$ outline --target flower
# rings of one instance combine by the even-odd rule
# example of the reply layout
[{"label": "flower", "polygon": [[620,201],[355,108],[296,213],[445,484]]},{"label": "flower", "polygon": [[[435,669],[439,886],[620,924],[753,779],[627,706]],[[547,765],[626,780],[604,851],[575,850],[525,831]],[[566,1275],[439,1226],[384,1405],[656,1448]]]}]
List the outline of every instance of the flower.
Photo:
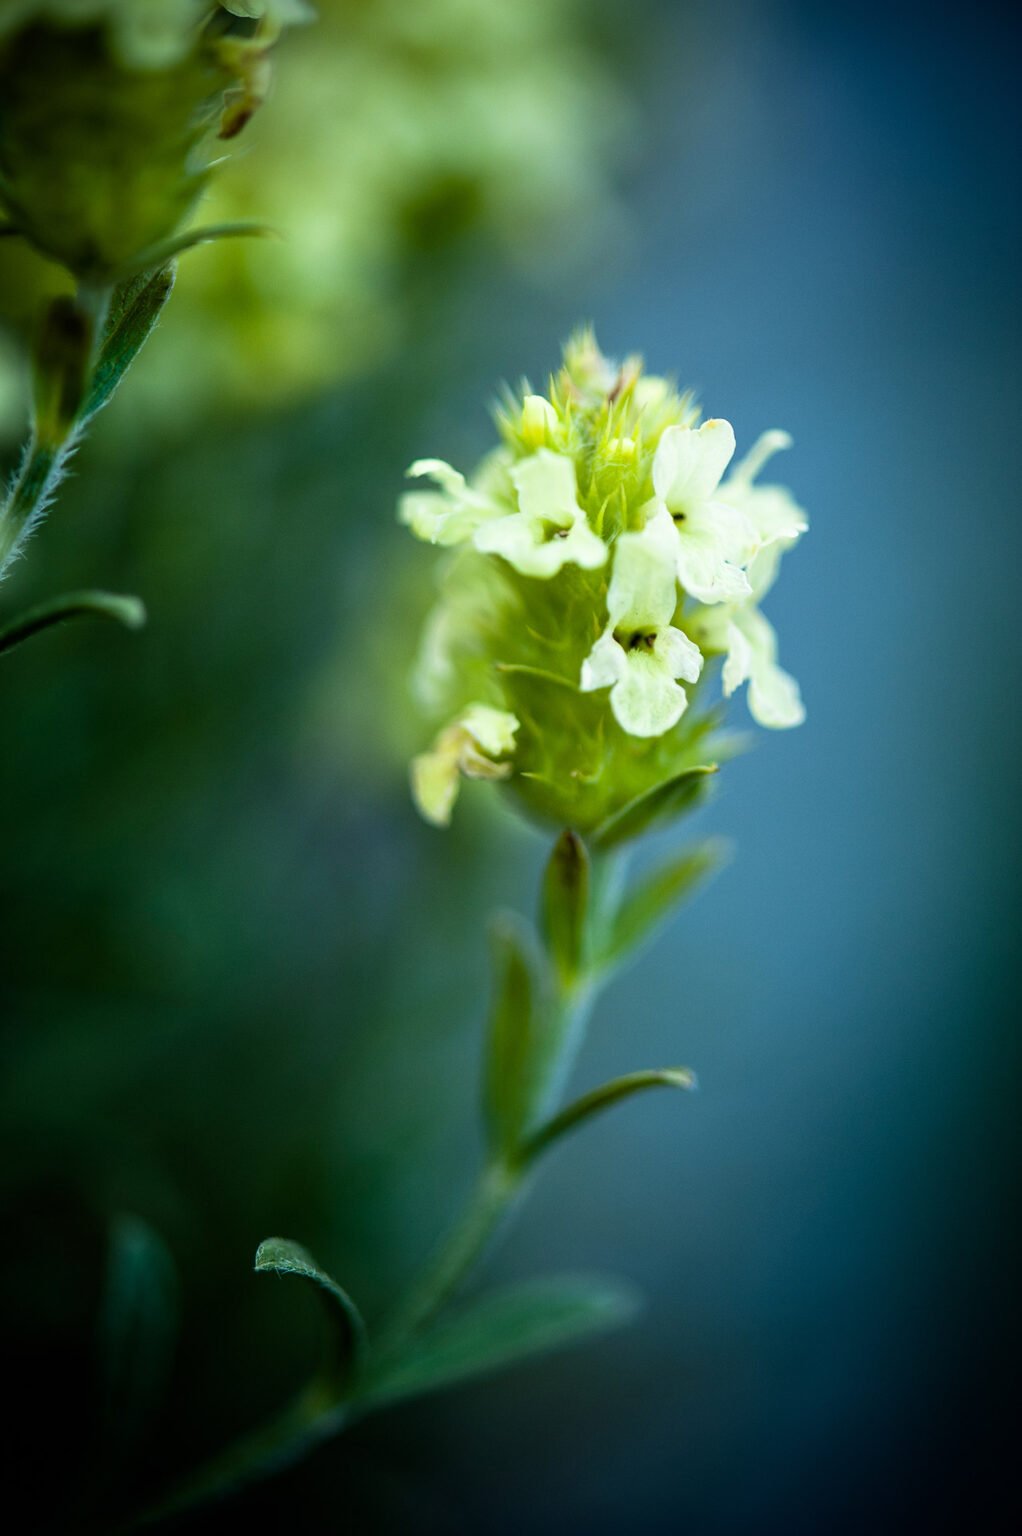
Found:
[{"label": "flower", "polygon": [[495,761],[511,753],[519,723],[514,715],[481,703],[473,703],[439,734],[431,750],[412,759],[411,778],[413,798],[423,817],[435,825],[447,826],[458,792],[461,774],[470,778],[505,779],[511,772],[510,763]]},{"label": "flower", "polygon": [[720,489],[720,495],[747,518],[755,533],[757,551],[747,567],[750,594],[738,603],[703,608],[694,615],[689,626],[704,650],[725,653],[721,687],[728,698],[744,683],[748,683],[748,707],[754,719],[765,728],[780,729],[798,726],[806,717],[797,681],[777,664],[777,634],[757,606],[776,580],[783,551],[792,547],[808,528],[808,517],[783,486],[754,484],[758,472],[774,453],[791,445],[789,434],[776,430],[764,433]]},{"label": "flower", "polygon": [[519,512],[484,523],[475,531],[473,543],[479,551],[500,555],[524,575],[546,580],[557,574],[567,562],[587,569],[596,569],[604,564],[608,554],[602,539],[590,529],[583,509],[578,504],[574,464],[570,458],[541,448],[534,455],[515,464],[509,473],[517,494]]},{"label": "flower", "polygon": [[695,683],[703,666],[699,647],[670,623],[678,602],[673,560],[675,536],[670,516],[657,513],[642,532],[623,534],[616,543],[613,572],[607,598],[608,626],[583,663],[579,687],[586,692],[610,686],[610,704],[621,729],[637,737],[657,737],[677,723],[687,706],[689,698],[675,679]]},{"label": "flower", "polygon": [[750,523],[738,508],[715,496],[723,474],[736,449],[733,427],[725,420],[711,418],[696,430],[683,426],[669,427],[663,434],[653,463],[653,480],[657,498],[671,516],[676,530],[676,557],[678,577],[686,591],[704,603],[731,601],[748,593],[749,585],[743,569],[754,548],[754,539]]},{"label": "flower", "polygon": [[[802,711],[796,686],[777,664],[776,638],[756,605],[776,573],[781,553],[801,535],[806,517],[786,492],[754,479],[767,455],[786,439],[770,433],[725,477],[735,446],[732,428],[720,418],[699,425],[697,409],[665,379],[645,375],[638,358],[612,364],[585,331],[566,346],[563,366],[541,397],[526,383],[497,416],[502,441],[468,478],[441,460],[417,460],[410,473],[431,478],[436,488],[405,493],[398,515],[418,538],[447,547],[440,597],[426,622],[415,679],[419,702],[440,728],[432,750],[416,759],[413,775],[417,802],[432,821],[447,821],[461,772],[498,779],[536,817],[584,832],[598,829],[637,801],[709,764],[717,715],[705,706],[704,656],[722,656],[725,697],[746,680],[753,715],[768,727],[794,724]],[[513,724],[497,752],[465,723],[482,704]]]}]

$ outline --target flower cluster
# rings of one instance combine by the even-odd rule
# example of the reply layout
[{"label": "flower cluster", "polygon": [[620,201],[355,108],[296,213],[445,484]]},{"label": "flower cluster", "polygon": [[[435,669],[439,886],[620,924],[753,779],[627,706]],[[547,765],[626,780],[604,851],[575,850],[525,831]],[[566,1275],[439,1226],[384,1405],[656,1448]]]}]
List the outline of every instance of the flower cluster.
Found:
[{"label": "flower cluster", "polygon": [[768,457],[791,442],[784,432],[767,432],[736,466],[734,430],[722,418],[700,422],[694,402],[631,358],[619,367],[603,357],[590,333],[574,338],[545,398],[528,390],[506,401],[497,418],[503,440],[468,481],[445,462],[429,459],[415,462],[408,473],[432,487],[411,489],[401,500],[400,518],[418,538],[452,549],[440,599],[426,625],[415,681],[420,701],[441,727],[435,745],[413,764],[413,792],[424,817],[441,825],[448,821],[461,776],[502,778],[539,817],[584,831],[599,825],[625,805],[698,763],[716,714],[693,706],[709,657],[722,657],[725,697],[747,682],[749,710],[760,725],[776,728],[798,725],[805,716],[796,682],[778,665],[776,635],[758,606],[776,577],[781,554],[808,528],[805,514],[784,488],[757,480]]},{"label": "flower cluster", "polygon": [[204,188],[210,166],[202,145],[211,129],[222,138],[234,138],[264,98],[269,87],[269,52],[284,26],[311,19],[314,11],[302,0],[8,0],[0,10],[0,202],[15,232],[84,281],[105,283],[116,280],[175,232]]}]

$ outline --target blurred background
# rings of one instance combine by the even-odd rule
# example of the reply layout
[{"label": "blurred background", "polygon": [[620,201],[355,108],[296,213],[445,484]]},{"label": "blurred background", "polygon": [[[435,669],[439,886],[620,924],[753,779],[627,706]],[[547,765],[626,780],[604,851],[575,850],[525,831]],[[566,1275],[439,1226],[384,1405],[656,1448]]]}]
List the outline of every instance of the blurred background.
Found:
[{"label": "blurred background", "polygon": [[[4,660],[0,812],[4,1381],[22,1406],[5,1498],[30,1490],[39,1530],[74,1531],[164,1484],[282,1402],[318,1357],[321,1318],[302,1287],[253,1279],[254,1246],[273,1232],[303,1241],[377,1317],[460,1205],[479,1150],[474,1094],[487,983],[482,912],[499,903],[530,909],[545,848],[471,787],[447,835],[419,823],[405,794],[405,757],[421,743],[404,684],[436,566],[393,522],[405,464],[424,453],[470,465],[492,439],[485,408],[502,379],[544,379],[573,325],[591,318],[606,352],[640,351],[735,423],[740,446],[774,425],[795,435],[782,470],[814,524],[768,605],[810,717],[729,766],[701,826],[735,840],[735,860],[602,1002],[576,1081],[678,1060],[697,1068],[702,1090],[624,1107],[558,1153],[484,1279],[581,1269],[633,1277],[648,1303],[632,1330],[372,1420],[231,1508],[253,1530],[729,1533],[1008,1531],[1009,1387],[1017,1380],[1016,877],[1020,369],[1017,26],[998,10],[912,9],[567,0],[319,0],[320,26],[285,42],[276,93],[215,192],[215,216],[265,217],[287,238],[203,249],[184,259],[169,313],[5,596],[5,606],[88,584],[143,594],[152,619],[140,638],[88,625],[53,633]],[[152,1339],[152,1412],[106,1425],[98,1360],[110,1234],[158,1248],[180,1331]],[[0,416],[12,463],[22,416],[18,331],[52,276],[5,241]],[[217,1510],[184,1523],[202,1533],[229,1519]]]}]

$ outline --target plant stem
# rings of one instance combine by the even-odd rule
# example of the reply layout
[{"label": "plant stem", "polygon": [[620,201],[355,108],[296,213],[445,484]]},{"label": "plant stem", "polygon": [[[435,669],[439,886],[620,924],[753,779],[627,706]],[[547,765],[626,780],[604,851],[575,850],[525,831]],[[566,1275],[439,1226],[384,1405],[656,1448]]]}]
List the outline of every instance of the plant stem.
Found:
[{"label": "plant stem", "polygon": [[27,445],[21,465],[0,513],[0,580],[17,556],[24,541],[46,506],[63,473],[63,468],[71,443],[67,440],[57,445],[40,443],[33,436]]}]

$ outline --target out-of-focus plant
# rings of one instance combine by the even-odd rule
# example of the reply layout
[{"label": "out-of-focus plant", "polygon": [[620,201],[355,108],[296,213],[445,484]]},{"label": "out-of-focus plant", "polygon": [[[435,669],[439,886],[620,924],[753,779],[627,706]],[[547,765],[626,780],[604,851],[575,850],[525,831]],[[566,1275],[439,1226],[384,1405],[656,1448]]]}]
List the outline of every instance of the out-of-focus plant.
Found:
[{"label": "out-of-focus plant", "polygon": [[[236,224],[181,230],[213,172],[210,140],[235,138],[268,92],[271,50],[284,26],[312,18],[302,0],[9,0],[0,10],[0,207],[5,215],[3,234],[60,266],[72,287],[47,303],[32,355],[32,414],[30,436],[0,510],[0,580],[5,575],[50,505],[81,437],[112,396],[151,333],[174,286],[174,257],[192,245],[256,229]],[[112,617],[134,628],[145,620],[139,599],[78,591],[38,606],[0,629],[0,652],[59,621],[88,614]]]},{"label": "out-of-focus plant", "polygon": [[535,925],[504,913],[493,924],[494,982],[482,1098],[487,1150],[474,1197],[460,1223],[389,1317],[370,1335],[354,1301],[301,1245],[275,1237],[259,1246],[255,1270],[299,1277],[319,1289],[332,1317],[332,1344],[322,1368],[284,1413],[198,1472],[152,1515],[166,1514],[270,1471],[370,1412],[622,1321],[635,1309],[631,1291],[614,1281],[543,1280],[452,1306],[483,1252],[525,1195],[546,1152],[614,1105],[654,1087],[692,1088],[694,1073],[680,1066],[632,1071],[563,1103],[564,1089],[597,994],[719,862],[713,841],[685,847],[650,872],[628,879],[627,856],[647,833],[668,828],[702,802],[734,741],[723,733],[723,705],[707,698],[707,674],[717,658],[725,700],[745,683],[752,717],[766,728],[792,728],[805,718],[798,685],[778,664],[776,635],[759,607],[808,520],[786,489],[757,479],[768,457],[791,441],[783,431],[767,432],[735,466],[735,433],[722,418],[701,422],[694,401],[632,359],[611,364],[585,331],[573,340],[547,394],[509,394],[497,417],[502,441],[468,479],[441,459],[418,460],[409,474],[435,484],[404,495],[399,516],[417,537],[449,550],[441,596],[423,635],[416,680],[421,703],[439,728],[431,747],[412,762],[412,795],[427,821],[447,824],[463,777],[490,782],[527,818],[555,831]]},{"label": "out-of-focus plant", "polygon": [[[252,132],[253,154],[238,155],[205,194],[204,216],[216,224],[244,218],[255,208],[284,238],[256,250],[242,242],[220,243],[194,262],[187,293],[178,296],[175,328],[162,340],[159,366],[143,364],[132,393],[146,421],[183,421],[231,401],[260,409],[369,368],[400,344],[413,303],[415,257],[441,250],[469,232],[479,232],[509,257],[549,270],[551,254],[591,248],[612,206],[605,171],[622,139],[623,109],[618,87],[601,65],[593,39],[592,12],[578,0],[518,0],[513,6],[455,0],[317,0],[318,26],[292,40],[287,67]],[[49,281],[44,271],[24,272],[17,251],[0,251],[23,293]]]}]

